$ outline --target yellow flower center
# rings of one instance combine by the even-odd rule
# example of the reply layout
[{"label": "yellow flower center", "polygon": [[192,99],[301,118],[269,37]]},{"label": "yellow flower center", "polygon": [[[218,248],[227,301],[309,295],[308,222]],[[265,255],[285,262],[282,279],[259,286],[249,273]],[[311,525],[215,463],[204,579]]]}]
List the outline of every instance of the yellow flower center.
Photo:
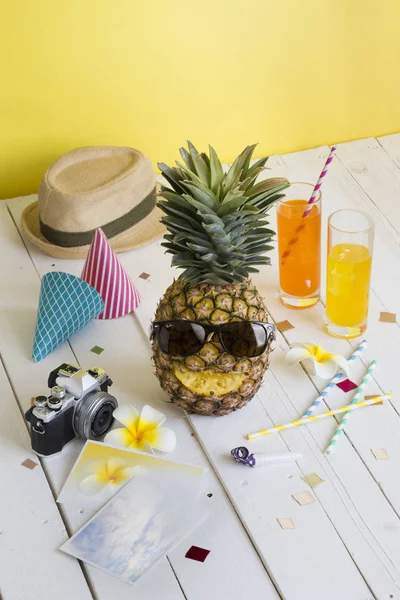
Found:
[{"label": "yellow flower center", "polygon": [[322,363],[324,363],[330,360],[333,356],[333,354],[329,353],[324,350],[320,344],[319,343],[314,352],[314,356],[317,362]]},{"label": "yellow flower center", "polygon": [[127,429],[130,439],[128,445],[137,449],[141,449],[148,443],[152,446],[155,442],[157,435],[158,424],[154,422],[149,421],[139,418],[134,421],[128,425]]}]

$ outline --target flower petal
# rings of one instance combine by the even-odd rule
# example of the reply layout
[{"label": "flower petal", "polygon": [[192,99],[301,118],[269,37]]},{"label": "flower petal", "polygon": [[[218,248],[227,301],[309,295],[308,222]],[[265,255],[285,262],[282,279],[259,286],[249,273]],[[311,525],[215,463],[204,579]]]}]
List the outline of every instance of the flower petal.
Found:
[{"label": "flower petal", "polygon": [[165,452],[170,452],[174,450],[176,445],[176,435],[174,431],[168,428],[161,427],[154,430],[145,433],[146,438],[153,448]]},{"label": "flower petal", "polygon": [[336,374],[337,370],[337,363],[332,359],[322,363],[316,361],[314,362],[315,370],[316,374],[323,379],[330,379]]},{"label": "flower petal", "polygon": [[318,346],[314,344],[310,343],[304,343],[303,345],[305,349],[309,351],[310,354],[314,355],[318,352],[317,351]]},{"label": "flower petal", "polygon": [[349,372],[350,370],[348,360],[346,360],[343,356],[338,354],[334,354],[331,359],[334,360],[338,366],[346,375],[347,376],[349,376]]},{"label": "flower petal", "polygon": [[133,450],[138,450],[146,453],[153,454],[154,454],[153,450],[151,446],[148,441],[144,438],[143,437],[140,441],[136,440],[133,439],[131,444],[130,444],[129,448]]},{"label": "flower petal", "polygon": [[80,482],[79,487],[80,492],[86,495],[91,496],[101,492],[107,485],[109,483],[100,480],[97,475],[90,475],[84,479]]},{"label": "flower petal", "polygon": [[145,405],[142,409],[137,429],[138,434],[142,433],[148,429],[153,429],[159,427],[166,420],[166,416],[162,413],[149,405]]},{"label": "flower petal", "polygon": [[297,364],[302,360],[306,358],[312,358],[312,354],[302,345],[300,346],[291,348],[286,354],[286,362],[289,366],[293,366]]},{"label": "flower petal", "polygon": [[104,439],[104,443],[118,446],[129,447],[135,439],[128,429],[124,428],[119,428],[109,431]]},{"label": "flower petal", "polygon": [[136,408],[131,405],[123,405],[118,407],[113,411],[113,415],[116,420],[132,431],[135,431],[137,424],[139,420],[139,413]]}]

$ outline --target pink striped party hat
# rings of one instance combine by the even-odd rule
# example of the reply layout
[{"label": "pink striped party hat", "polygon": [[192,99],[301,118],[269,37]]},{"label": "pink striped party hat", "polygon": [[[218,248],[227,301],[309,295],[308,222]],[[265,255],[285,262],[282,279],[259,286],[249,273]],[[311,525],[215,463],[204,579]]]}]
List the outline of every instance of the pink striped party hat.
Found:
[{"label": "pink striped party hat", "polygon": [[110,319],[117,318],[134,311],[138,306],[141,299],[139,293],[126,273],[112,249],[102,229],[98,228],[94,233],[81,277],[84,281],[88,283],[98,291],[104,301],[105,307],[104,311],[96,318],[100,319]]}]

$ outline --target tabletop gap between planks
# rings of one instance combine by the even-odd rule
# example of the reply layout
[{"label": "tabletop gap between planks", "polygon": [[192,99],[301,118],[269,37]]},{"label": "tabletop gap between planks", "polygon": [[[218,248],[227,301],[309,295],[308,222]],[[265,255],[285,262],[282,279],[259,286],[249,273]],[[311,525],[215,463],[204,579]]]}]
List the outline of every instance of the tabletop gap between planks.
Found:
[{"label": "tabletop gap between planks", "polygon": [[378,204],[374,200],[372,196],[366,191],[358,180],[345,163],[341,159],[337,154],[337,159],[343,166],[346,170],[349,175],[353,180],[355,184],[368,198],[371,203],[376,209],[380,214],[381,219],[385,224],[388,231],[395,241],[399,244],[400,237],[398,232],[396,228],[394,228],[388,217],[384,214]]}]

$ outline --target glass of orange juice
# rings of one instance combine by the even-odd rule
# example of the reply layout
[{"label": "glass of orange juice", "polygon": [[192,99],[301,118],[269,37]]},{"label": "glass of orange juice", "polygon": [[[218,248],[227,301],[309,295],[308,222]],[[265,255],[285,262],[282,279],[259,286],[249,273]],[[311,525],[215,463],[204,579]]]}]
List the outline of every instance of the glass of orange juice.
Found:
[{"label": "glass of orange juice", "polygon": [[343,209],[335,212],[330,215],[328,222],[327,275],[326,322],[327,332],[336,337],[351,338],[361,336],[366,329],[367,323],[374,231],[373,221],[368,214],[357,210]]},{"label": "glass of orange juice", "polygon": [[292,183],[285,193],[285,198],[277,203],[278,254],[279,260],[280,297],[283,303],[291,307],[304,308],[312,306],[319,301],[320,293],[320,251],[321,229],[321,194],[319,190],[311,210],[307,216],[303,217],[308,201],[314,191],[314,186],[308,183]]}]

